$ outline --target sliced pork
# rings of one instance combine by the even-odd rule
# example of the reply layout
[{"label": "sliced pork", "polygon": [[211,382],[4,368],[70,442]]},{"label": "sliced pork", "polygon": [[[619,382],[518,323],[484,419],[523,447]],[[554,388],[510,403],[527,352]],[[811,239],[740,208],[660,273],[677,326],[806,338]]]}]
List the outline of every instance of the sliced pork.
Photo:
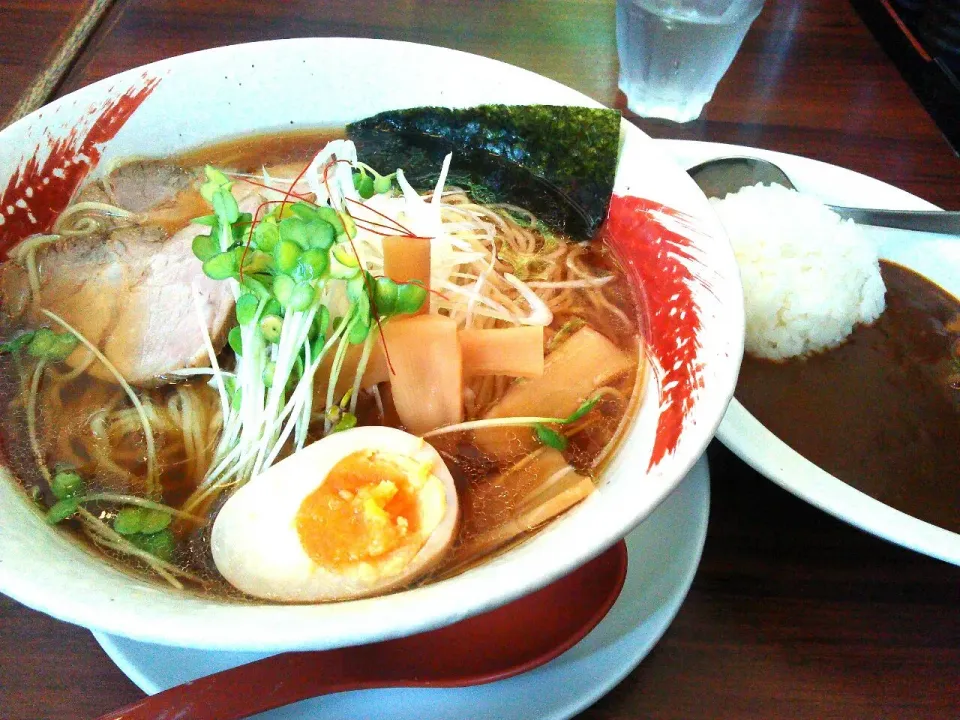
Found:
[{"label": "sliced pork", "polygon": [[[194,298],[199,298],[205,328],[219,348],[234,301],[228,285],[205,277],[191,247],[192,239],[205,228],[192,225],[161,241],[147,228],[136,234],[132,228],[112,233],[108,238],[96,237],[60,240],[39,255],[40,306],[31,308],[32,321],[57,327],[38,310],[44,307],[62,317],[102,351],[131,385],[152,386],[168,380],[171,372],[187,367],[207,364],[207,354]],[[26,270],[13,262],[0,268],[0,285],[5,295],[27,291]],[[99,363],[92,364],[88,372],[109,381],[114,377]],[[88,351],[79,347],[67,361],[72,365],[85,361]]]},{"label": "sliced pork", "polygon": [[[44,325],[59,329],[40,309],[47,309],[62,317],[102,351],[130,384],[150,387],[171,380],[173,371],[209,363],[203,331],[213,339],[215,350],[221,349],[234,302],[229,284],[207,278],[192,251],[192,240],[208,228],[187,223],[189,218],[209,212],[198,193],[194,176],[175,166],[153,161],[137,161],[118,167],[109,176],[85,188],[77,198],[116,205],[135,213],[134,217],[109,221],[100,231],[80,237],[65,237],[37,251],[36,257],[40,283],[39,301],[32,302],[27,268],[13,261],[0,265],[0,309],[11,318],[24,318],[29,326]],[[242,191],[244,210],[260,203],[252,186],[245,184]],[[115,379],[101,363],[92,363],[88,372],[107,381]],[[74,366],[87,361],[89,352],[80,346],[66,362]],[[200,317],[195,305],[199,299]]]}]

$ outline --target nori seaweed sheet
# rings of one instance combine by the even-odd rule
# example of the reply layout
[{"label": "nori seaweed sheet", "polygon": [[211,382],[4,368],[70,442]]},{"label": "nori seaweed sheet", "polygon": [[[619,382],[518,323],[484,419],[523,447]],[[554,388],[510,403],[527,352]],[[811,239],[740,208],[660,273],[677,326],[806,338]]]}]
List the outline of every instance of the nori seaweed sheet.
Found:
[{"label": "nori seaweed sheet", "polygon": [[548,226],[576,240],[592,238],[606,216],[613,187],[619,146],[620,113],[616,110],[544,105],[486,105],[463,109],[424,107],[385,112],[346,126],[347,136],[356,143],[360,158],[385,175],[402,167],[409,182],[420,191],[434,188],[445,154],[454,152],[448,184],[464,187],[478,203],[509,202],[531,210]]}]

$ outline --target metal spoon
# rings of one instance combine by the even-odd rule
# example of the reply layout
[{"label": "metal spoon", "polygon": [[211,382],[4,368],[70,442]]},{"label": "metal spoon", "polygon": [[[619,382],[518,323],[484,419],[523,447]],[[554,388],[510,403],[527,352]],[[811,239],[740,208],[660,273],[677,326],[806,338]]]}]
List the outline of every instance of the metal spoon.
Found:
[{"label": "metal spoon", "polygon": [[273,656],[180,685],[103,716],[97,720],[152,720],[175,717],[179,720],[235,720],[312,697],[351,690],[393,687],[462,687],[497,681],[528,671],[555,659],[582,639],[602,620],[619,596],[627,573],[627,550],[623,541],[566,577],[502,607],[434,631],[373,644],[322,651],[294,652]]},{"label": "metal spoon", "polygon": [[[791,189],[796,189],[786,174],[776,165],[763,159],[748,157],[724,157],[704,162],[688,169],[688,173],[708,197],[722,198],[741,189],[758,183],[782,185]],[[960,235],[960,212],[935,210],[931,211],[915,211],[843,207],[830,205],[831,209],[845,219],[849,218],[860,224],[936,233]]]}]

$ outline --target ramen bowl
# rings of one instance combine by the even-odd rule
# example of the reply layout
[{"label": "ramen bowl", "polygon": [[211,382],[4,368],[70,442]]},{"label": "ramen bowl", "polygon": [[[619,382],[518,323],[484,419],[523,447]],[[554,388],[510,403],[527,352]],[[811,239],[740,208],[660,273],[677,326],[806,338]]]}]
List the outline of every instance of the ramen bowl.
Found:
[{"label": "ramen bowl", "polygon": [[[523,542],[447,579],[377,597],[325,604],[273,604],[171,589],[113,566],[48,524],[5,467],[0,485],[0,590],[26,605],[71,623],[146,642],[209,649],[271,651],[326,648],[370,642],[432,629],[506,603],[563,576],[624,537],[669,495],[703,452],[732,397],[742,352],[743,306],[739,276],[730,247],[705,198],[689,178],[638,129],[622,121],[619,158],[609,222],[620,223],[616,251],[640,296],[650,366],[644,400],[592,496]],[[489,103],[600,106],[588,97],[530,72],[477,56],[422,45],[358,39],[301,39],[225,47],[174,58],[116,75],[64,97],[1,131],[0,187],[5,187],[0,242],[6,246],[49,222],[82,181],[120,157],[173,155],[186,149],[245,134],[340,126],[383,110],[428,105],[463,107]]]}]

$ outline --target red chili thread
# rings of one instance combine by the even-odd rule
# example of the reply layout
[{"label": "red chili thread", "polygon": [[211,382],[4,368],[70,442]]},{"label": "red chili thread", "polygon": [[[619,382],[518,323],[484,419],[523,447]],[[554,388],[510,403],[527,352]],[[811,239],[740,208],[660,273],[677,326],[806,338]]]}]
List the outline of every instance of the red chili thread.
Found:
[{"label": "red chili thread", "polygon": [[[352,216],[355,224],[370,232],[385,237],[412,237],[399,232],[399,228],[394,228],[382,223],[378,223],[373,221]],[[374,228],[381,228],[396,232],[384,233]]]},{"label": "red chili thread", "polygon": [[[394,222],[397,227],[392,227],[388,225],[370,220],[358,218],[351,215],[354,222],[369,232],[387,237],[409,237],[413,239],[429,239],[410,234],[396,221],[368,206],[363,203],[359,203],[351,198],[344,198],[349,202],[359,204],[368,210]],[[282,193],[281,189],[241,176],[237,181],[248,183],[255,186]],[[292,192],[292,185],[289,196],[314,207],[321,207],[317,202],[302,194]],[[389,234],[379,232],[373,228],[383,228],[402,231],[406,234]],[[277,203],[283,203],[282,199],[268,202]]]},{"label": "red chili thread", "polygon": [[411,231],[406,228],[398,221],[394,218],[392,218],[370,207],[364,203],[353,199],[344,197],[345,201],[360,205],[369,211],[387,220],[395,225],[397,229],[402,231],[408,235],[412,235]]},{"label": "red chili thread", "polygon": [[[396,237],[408,237],[412,239],[417,239],[430,240],[430,237],[420,236],[414,234],[395,219],[390,217],[363,203],[349,198],[344,198],[348,202],[352,202],[360,205],[369,211],[394,223],[399,230],[403,231],[403,235],[396,235]],[[373,221],[364,220],[364,222],[372,223]],[[353,219],[357,222],[357,217]]]},{"label": "red chili thread", "polygon": [[[282,216],[284,207],[292,192],[293,188],[298,184],[314,161],[319,155],[322,150],[320,150],[312,157],[310,161],[297,176],[286,192],[282,201],[281,200],[280,216]],[[327,191],[329,196],[329,187]]]},{"label": "red chili thread", "polygon": [[[242,177],[238,176],[238,181],[248,183],[255,186],[278,192],[283,192],[278,188],[267,185],[251,179],[247,177]],[[317,206],[315,202],[309,200],[307,196],[292,192],[292,189],[296,183],[290,186],[287,192],[289,196],[301,201]],[[270,201],[273,202],[283,202],[281,201]]]}]

